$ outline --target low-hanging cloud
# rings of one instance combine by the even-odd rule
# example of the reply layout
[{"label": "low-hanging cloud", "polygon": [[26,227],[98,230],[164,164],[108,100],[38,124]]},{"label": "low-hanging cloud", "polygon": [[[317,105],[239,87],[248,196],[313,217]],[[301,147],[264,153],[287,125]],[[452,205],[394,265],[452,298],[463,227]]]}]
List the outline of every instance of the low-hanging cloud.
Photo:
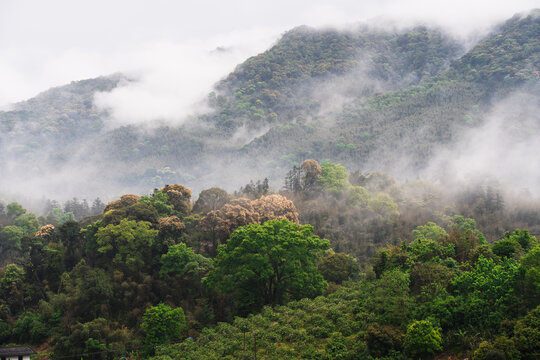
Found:
[{"label": "low-hanging cloud", "polygon": [[113,126],[145,123],[155,120],[173,121],[177,124],[181,123],[191,114],[208,110],[204,100],[211,91],[214,84],[233,70],[235,66],[253,54],[263,51],[277,39],[277,35],[259,31],[249,33],[233,34],[215,39],[204,44],[181,44],[166,42],[148,44],[134,50],[132,57],[137,61],[129,65],[134,69],[127,72],[127,76],[134,80],[125,83],[110,92],[96,93],[95,104],[100,108],[108,111]]},{"label": "low-hanging cloud", "polygon": [[516,92],[497,103],[487,115],[482,125],[471,129],[462,131],[457,141],[450,148],[442,149],[436,154],[424,174],[436,179],[442,183],[469,183],[473,181],[481,182],[490,179],[494,179],[507,188],[526,191],[540,197],[540,169],[539,165],[540,143],[540,102],[539,89],[537,85],[534,92]]}]

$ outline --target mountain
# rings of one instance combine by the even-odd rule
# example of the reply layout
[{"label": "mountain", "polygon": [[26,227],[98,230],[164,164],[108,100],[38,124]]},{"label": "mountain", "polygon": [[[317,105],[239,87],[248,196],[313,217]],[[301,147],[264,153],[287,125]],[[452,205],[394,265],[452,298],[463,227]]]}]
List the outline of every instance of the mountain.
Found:
[{"label": "mountain", "polygon": [[[0,112],[0,165],[4,170],[2,187],[8,190],[15,180],[20,185],[30,178],[47,178],[48,169],[72,174],[73,165],[84,170],[84,177],[68,177],[82,186],[74,190],[91,192],[103,186],[140,192],[172,182],[185,183],[199,190],[217,183],[232,190],[252,179],[268,176],[275,186],[279,187],[286,171],[306,158],[329,159],[360,171],[383,170],[394,174],[406,172],[412,176],[427,167],[439,148],[452,145],[465,131],[480,127],[497,103],[517,90],[538,99],[540,32],[540,12],[536,10],[525,16],[515,16],[468,50],[442,31],[421,26],[404,30],[390,30],[361,26],[346,30],[314,29],[303,26],[289,31],[270,49],[245,61],[224,79],[218,82],[208,98],[209,112],[193,116],[183,125],[157,125],[153,127],[134,125],[110,128],[107,112],[97,109],[93,103],[93,94],[126,85],[127,79],[120,75],[81,81],[47,91],[30,100],[16,104],[12,110]],[[96,185],[90,190],[82,189],[89,176]]]}]

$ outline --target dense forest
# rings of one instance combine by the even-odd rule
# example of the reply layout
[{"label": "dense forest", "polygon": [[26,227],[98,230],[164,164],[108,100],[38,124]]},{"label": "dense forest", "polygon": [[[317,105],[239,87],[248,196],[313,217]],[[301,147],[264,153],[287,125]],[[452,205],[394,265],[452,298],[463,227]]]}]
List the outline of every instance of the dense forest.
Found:
[{"label": "dense forest", "polygon": [[52,200],[47,215],[37,217],[17,203],[0,204],[2,267],[0,271],[0,342],[34,345],[42,358],[110,358],[201,359],[248,358],[393,359],[424,358],[439,354],[478,359],[533,359],[539,355],[540,246],[535,236],[540,226],[539,203],[531,201],[529,210],[507,206],[504,195],[497,188],[475,188],[447,197],[437,185],[419,181],[400,183],[385,173],[349,173],[343,165],[307,159],[289,171],[279,192],[270,188],[267,179],[246,184],[231,194],[220,188],[203,189],[194,203],[190,189],[179,184],[167,185],[147,195],[126,194],[104,206],[98,198],[92,204],[74,199],[61,206]]},{"label": "dense forest", "polygon": [[[439,29],[423,26],[389,29],[359,25],[340,30],[299,27],[286,32],[270,49],[246,60],[213,86],[201,110],[176,121],[161,118],[147,124],[119,125],[106,108],[97,107],[94,97],[139,81],[121,74],[80,81],[51,89],[0,112],[0,343],[5,346],[27,344],[36,349],[35,359],[458,359],[540,359],[540,201],[536,166],[540,131],[540,9],[511,18],[469,47]],[[461,156],[459,151],[472,154],[465,141],[494,154],[495,161]],[[518,165],[509,167],[505,153]],[[526,179],[519,167],[529,169]]]}]

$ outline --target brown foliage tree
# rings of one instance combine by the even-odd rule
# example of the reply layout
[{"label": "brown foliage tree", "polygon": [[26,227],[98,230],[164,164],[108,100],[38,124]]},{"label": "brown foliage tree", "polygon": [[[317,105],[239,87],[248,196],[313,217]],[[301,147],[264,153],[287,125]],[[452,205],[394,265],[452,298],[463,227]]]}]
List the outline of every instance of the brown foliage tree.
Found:
[{"label": "brown foliage tree", "polygon": [[272,219],[287,219],[298,224],[298,214],[293,202],[280,195],[270,195],[264,196],[256,200],[252,200],[244,198],[239,199],[235,199],[226,204],[220,209],[215,211],[211,211],[201,219],[201,224],[202,228],[211,238],[211,246],[215,247],[226,240],[232,232],[239,227],[253,223],[263,223]]},{"label": "brown foliage tree", "polygon": [[126,194],[121,196],[120,200],[112,201],[114,202],[109,202],[104,209],[104,213],[108,212],[110,210],[115,210],[127,207],[133,205],[138,201],[140,197],[136,195],[130,194]]},{"label": "brown foliage tree", "polygon": [[52,236],[54,233],[55,229],[54,225],[50,224],[46,225],[45,225],[39,228],[35,235],[36,238],[40,238],[49,240]]},{"label": "brown foliage tree", "polygon": [[169,204],[173,205],[175,211],[179,212],[180,214],[184,216],[188,214],[190,209],[191,190],[179,184],[173,184],[169,185],[165,185],[161,190],[165,195],[166,193]]},{"label": "brown foliage tree", "polygon": [[318,184],[317,183],[318,178],[322,173],[322,169],[318,162],[312,159],[308,159],[303,161],[300,167],[302,174],[302,186],[304,191],[310,191],[315,189]]},{"label": "brown foliage tree", "polygon": [[262,223],[272,219],[287,219],[295,223],[299,224],[298,213],[293,202],[280,195],[274,194],[272,195],[264,196],[252,202],[253,207],[260,217],[259,222]]},{"label": "brown foliage tree", "polygon": [[186,227],[180,220],[177,216],[170,216],[168,217],[160,218],[158,224],[158,228],[160,236],[173,237],[178,237],[182,231]]}]

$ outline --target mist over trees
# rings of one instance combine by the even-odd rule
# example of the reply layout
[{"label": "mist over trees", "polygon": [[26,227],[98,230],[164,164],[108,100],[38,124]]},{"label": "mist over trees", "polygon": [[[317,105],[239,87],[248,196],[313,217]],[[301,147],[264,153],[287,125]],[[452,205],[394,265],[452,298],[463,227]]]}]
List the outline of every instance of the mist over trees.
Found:
[{"label": "mist over trees", "polygon": [[362,25],[343,29],[298,27],[285,33],[271,48],[246,60],[213,87],[201,111],[175,123],[159,119],[152,123],[115,125],[110,111],[97,105],[95,96],[138,82],[124,75],[105,76],[51,89],[0,114],[0,343],[33,345],[41,358],[144,359],[430,359],[533,359],[539,357],[540,311],[540,203],[537,171],[539,88],[540,12],[535,10],[513,17],[468,48],[442,30],[424,26],[389,29]]},{"label": "mist over trees", "polygon": [[[50,90],[26,102],[16,103],[11,111],[0,111],[0,164],[3,170],[2,185],[11,191],[36,197],[46,196],[64,201],[82,193],[107,199],[119,193],[146,193],[170,183],[184,183],[198,192],[216,186],[231,191],[264,173],[273,187],[280,186],[283,176],[291,167],[310,157],[322,163],[325,158],[362,172],[383,171],[404,180],[422,175],[447,179],[453,177],[434,165],[457,156],[451,147],[472,130],[491,122],[493,117],[503,119],[497,134],[508,134],[505,129],[520,121],[520,131],[510,132],[514,143],[532,134],[530,146],[534,146],[534,104],[538,104],[536,51],[538,35],[537,13],[533,12],[509,19],[468,50],[444,31],[424,26],[395,30],[358,26],[345,30],[319,29],[300,27],[287,32],[273,47],[241,64],[209,93],[205,110],[174,122],[155,121],[144,126],[139,124],[116,126],[109,113],[91,102],[95,94],[121,88],[138,80],[121,75],[86,80]],[[512,95],[525,93],[532,108],[529,113],[500,116],[499,102],[506,108],[518,102]],[[482,170],[512,183],[513,178],[502,170],[497,173],[482,165],[482,159],[469,158],[463,160]],[[506,164],[517,157],[533,161],[525,148],[516,147]],[[487,152],[496,150],[498,145],[486,142]],[[441,159],[445,149],[451,151]],[[74,188],[73,182],[84,184]]]},{"label": "mist over trees", "polygon": [[[438,353],[471,354],[480,360],[495,352],[528,358],[539,351],[533,341],[538,331],[534,318],[538,302],[538,240],[522,226],[538,230],[538,217],[524,218],[520,208],[507,208],[503,193],[493,188],[464,189],[460,196],[445,197],[442,186],[419,181],[401,183],[385,173],[350,173],[343,165],[309,159],[289,170],[280,191],[261,185],[265,194],[245,199],[245,186],[233,194],[218,188],[203,190],[196,202],[191,199],[191,189],[179,184],[167,185],[149,195],[126,194],[106,205],[101,213],[77,220],[68,217],[55,225],[47,223],[47,217],[37,217],[16,203],[2,204],[0,239],[4,264],[0,271],[0,335],[3,342],[47,344],[42,352],[52,358],[94,352],[105,358],[116,353],[134,352],[143,357],[170,358],[250,357],[255,350],[259,358],[296,358],[305,356],[395,358],[428,357]],[[257,342],[257,348],[246,347],[246,341]]]}]

